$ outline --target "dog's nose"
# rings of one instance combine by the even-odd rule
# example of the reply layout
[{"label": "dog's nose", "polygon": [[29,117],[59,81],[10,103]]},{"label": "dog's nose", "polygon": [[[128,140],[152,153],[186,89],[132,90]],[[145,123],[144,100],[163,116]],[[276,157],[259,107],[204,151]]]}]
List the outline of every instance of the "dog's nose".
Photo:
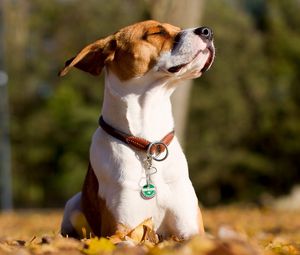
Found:
[{"label": "dog's nose", "polygon": [[211,40],[213,39],[213,33],[212,29],[211,29],[208,27],[198,27],[200,28],[196,28],[194,31],[194,33],[200,36],[201,38]]}]

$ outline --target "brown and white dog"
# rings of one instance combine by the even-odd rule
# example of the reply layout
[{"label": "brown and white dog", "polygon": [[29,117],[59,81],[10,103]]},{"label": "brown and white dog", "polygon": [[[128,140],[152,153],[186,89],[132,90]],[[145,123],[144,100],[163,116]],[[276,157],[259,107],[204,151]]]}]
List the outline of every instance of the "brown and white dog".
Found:
[{"label": "brown and white dog", "polygon": [[[151,20],[134,24],[124,28],[112,35],[88,45],[73,58],[67,61],[60,75],[65,75],[73,66],[94,75],[99,75],[103,68],[105,73],[105,89],[100,126],[94,133],[90,149],[90,164],[82,190],[67,202],[61,230],[62,234],[72,236],[76,235],[72,215],[77,211],[83,212],[93,233],[98,236],[109,236],[115,233],[121,225],[133,228],[148,218],[152,218],[155,231],[164,238],[172,235],[185,239],[204,232],[202,218],[195,192],[189,177],[187,162],[179,143],[173,132],[174,126],[170,98],[179,80],[197,78],[212,65],[214,57],[213,35],[211,29],[203,27],[182,30],[172,25]],[[158,154],[162,154],[165,160],[157,161]]]}]

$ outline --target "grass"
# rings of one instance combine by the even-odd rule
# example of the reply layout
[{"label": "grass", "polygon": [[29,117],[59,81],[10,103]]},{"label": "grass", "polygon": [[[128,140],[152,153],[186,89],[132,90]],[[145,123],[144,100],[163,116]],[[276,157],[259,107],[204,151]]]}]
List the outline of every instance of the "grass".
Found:
[{"label": "grass", "polygon": [[277,211],[269,209],[262,209],[242,207],[220,207],[222,208],[209,209],[203,210],[204,221],[208,237],[197,237],[189,241],[181,242],[174,240],[169,240],[155,245],[148,240],[144,240],[134,247],[126,247],[123,242],[116,247],[108,239],[85,239],[80,241],[69,238],[62,238],[59,234],[59,229],[62,213],[62,211],[21,211],[5,213],[0,214],[0,254],[21,254],[23,255],[34,254],[135,254],[139,255],[148,254],[153,255],[158,254],[215,255],[222,254],[226,255],[261,254],[300,254],[300,211]]}]

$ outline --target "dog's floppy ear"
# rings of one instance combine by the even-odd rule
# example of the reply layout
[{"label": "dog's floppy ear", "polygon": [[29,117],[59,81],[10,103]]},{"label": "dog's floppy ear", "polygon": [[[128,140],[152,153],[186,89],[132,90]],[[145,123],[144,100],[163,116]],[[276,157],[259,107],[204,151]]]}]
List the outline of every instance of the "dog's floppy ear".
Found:
[{"label": "dog's floppy ear", "polygon": [[59,76],[65,76],[73,66],[79,69],[92,74],[93,75],[99,75],[102,69],[107,62],[113,60],[115,48],[116,48],[116,42],[112,35],[105,38],[98,40],[93,43],[88,45],[84,48],[74,57],[65,62],[65,67],[59,72]]}]

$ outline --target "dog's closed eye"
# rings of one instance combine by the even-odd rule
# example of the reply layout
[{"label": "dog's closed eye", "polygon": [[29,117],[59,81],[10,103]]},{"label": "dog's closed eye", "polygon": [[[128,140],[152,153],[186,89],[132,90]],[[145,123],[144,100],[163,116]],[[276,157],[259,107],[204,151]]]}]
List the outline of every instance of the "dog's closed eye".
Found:
[{"label": "dog's closed eye", "polygon": [[148,36],[157,35],[168,35],[167,31],[163,30],[162,30],[148,34]]},{"label": "dog's closed eye", "polygon": [[144,32],[143,39],[147,39],[150,36],[169,36],[169,34],[164,28],[159,26],[160,27],[157,27],[153,29],[148,30],[145,34]]}]

